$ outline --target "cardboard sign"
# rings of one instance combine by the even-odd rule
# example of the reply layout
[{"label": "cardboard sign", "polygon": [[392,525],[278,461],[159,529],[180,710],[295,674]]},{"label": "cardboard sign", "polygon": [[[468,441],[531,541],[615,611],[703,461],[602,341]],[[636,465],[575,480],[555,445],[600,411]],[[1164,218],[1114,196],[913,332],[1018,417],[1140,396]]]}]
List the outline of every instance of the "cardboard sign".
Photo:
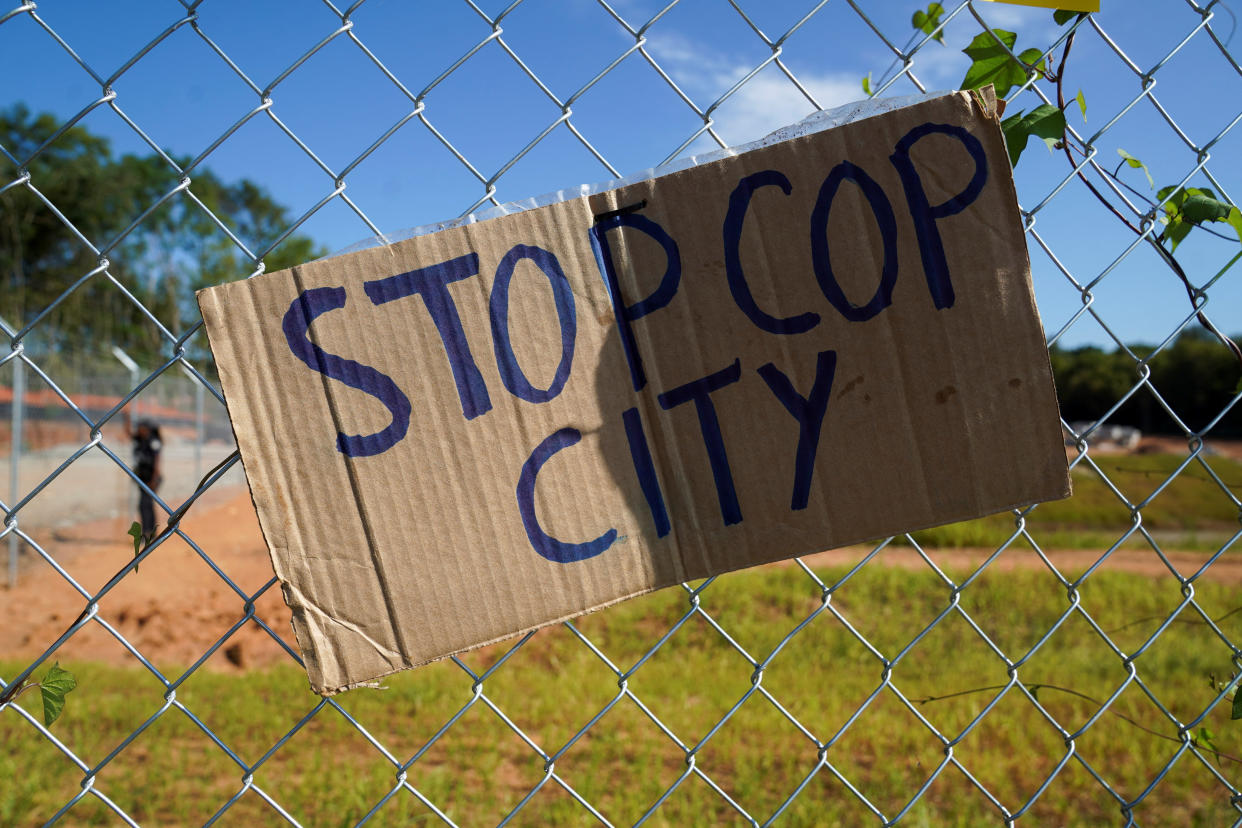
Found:
[{"label": "cardboard sign", "polygon": [[956,93],[642,182],[202,291],[199,298],[253,497],[315,691],[330,693],[677,582],[1068,495],[1068,474],[1047,352],[1033,300],[1025,243],[1002,134],[987,101]]}]

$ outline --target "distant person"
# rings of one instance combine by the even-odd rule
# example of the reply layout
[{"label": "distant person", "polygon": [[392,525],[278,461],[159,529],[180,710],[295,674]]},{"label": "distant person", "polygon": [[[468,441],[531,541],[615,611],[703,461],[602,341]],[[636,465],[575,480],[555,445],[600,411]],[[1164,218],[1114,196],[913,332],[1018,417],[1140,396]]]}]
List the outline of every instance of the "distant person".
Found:
[{"label": "distant person", "polygon": [[150,492],[155,492],[162,480],[160,460],[162,445],[158,424],[148,419],[140,419],[135,427],[132,426],[129,411],[123,411],[123,423],[125,431],[133,443],[134,473],[147,488],[139,487],[139,510],[143,543],[149,542],[155,535],[156,526],[154,502]]}]

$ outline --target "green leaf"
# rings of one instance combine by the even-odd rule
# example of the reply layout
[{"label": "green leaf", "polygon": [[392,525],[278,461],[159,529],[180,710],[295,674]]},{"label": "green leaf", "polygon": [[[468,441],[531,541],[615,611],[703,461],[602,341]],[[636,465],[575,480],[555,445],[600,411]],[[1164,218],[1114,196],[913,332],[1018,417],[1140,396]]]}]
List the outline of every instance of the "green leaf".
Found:
[{"label": "green leaf", "polygon": [[1029,133],[1023,132],[1021,124],[1024,116],[1024,110],[1019,111],[1002,120],[1001,126],[1012,167],[1016,165],[1017,161],[1029,138]]},{"label": "green leaf", "polygon": [[1242,693],[1239,693],[1234,696],[1231,713],[1231,720],[1242,719]]},{"label": "green leaf", "polygon": [[871,74],[869,73],[863,77],[861,83],[862,89],[867,96],[872,96],[871,83]]},{"label": "green leaf", "polygon": [[50,726],[62,713],[65,702],[65,696],[77,686],[76,680],[72,674],[60,668],[56,663],[49,670],[40,683],[40,689],[42,698],[45,726]]},{"label": "green leaf", "polygon": [[936,30],[940,25],[940,18],[943,13],[943,5],[938,2],[931,2],[926,11],[915,11],[911,20],[912,27],[931,36],[935,32],[934,39],[943,44],[944,40],[943,31],[937,32]]},{"label": "green leaf", "polygon": [[1174,252],[1177,247],[1193,227],[1193,225],[1182,220],[1179,215],[1170,219],[1169,223],[1162,235],[1170,244],[1170,252]]},{"label": "green leaf", "polygon": [[1046,74],[1046,66],[1043,57],[1043,53],[1038,49],[1032,47],[1021,52],[1018,57],[1022,62],[1037,69],[1040,72]]},{"label": "green leaf", "polygon": [[1169,241],[1171,252],[1182,241],[1193,227],[1205,222],[1223,222],[1229,224],[1242,242],[1242,211],[1233,205],[1217,198],[1215,193],[1209,188],[1176,188],[1169,186],[1160,189],[1156,196],[1164,201],[1163,206],[1167,226],[1162,236]]},{"label": "green leaf", "polygon": [[1158,198],[1165,201],[1163,208],[1168,215],[1180,217],[1187,199],[1192,196],[1197,195],[1205,196],[1211,199],[1215,199],[1215,193],[1207,188],[1176,188],[1172,186],[1167,186],[1160,189],[1157,193]]},{"label": "green leaf", "polygon": [[1026,68],[1010,54],[1018,38],[1014,32],[996,29],[984,32],[975,37],[963,51],[973,61],[961,84],[961,89],[968,90],[992,84],[998,97],[1003,97],[1014,87],[1026,83]]},{"label": "green leaf", "polygon": [[1063,138],[1066,127],[1065,115],[1058,107],[1048,104],[1044,104],[1027,113],[1019,112],[1003,120],[1001,124],[1012,166],[1016,165],[1031,136],[1035,136],[1044,140],[1051,149],[1057,141]]},{"label": "green leaf", "polygon": [[1030,133],[1045,140],[1050,146],[1065,136],[1066,120],[1063,111],[1051,104],[1043,104],[1033,110],[1023,118],[1028,122]]},{"label": "green leaf", "polygon": [[1242,210],[1235,206],[1231,208],[1229,213],[1225,220],[1235,231],[1239,237],[1239,241],[1242,242]]},{"label": "green leaf", "polygon": [[1195,224],[1205,221],[1224,221],[1229,215],[1233,206],[1201,191],[1192,193],[1185,201],[1181,208],[1182,216],[1188,221]]},{"label": "green leaf", "polygon": [[1082,15],[1082,13],[1070,10],[1056,10],[1054,13],[1054,20],[1057,25],[1063,25]]},{"label": "green leaf", "polygon": [[1149,182],[1149,187],[1154,188],[1154,181],[1150,173],[1144,163],[1140,160],[1133,156],[1123,149],[1118,148],[1117,153],[1125,160],[1126,164],[1133,168],[1143,170]]},{"label": "green leaf", "polygon": [[1087,111],[1087,106],[1084,94],[1080,88],[1076,96],[1076,100],[1080,108],[1083,119],[1085,124],[1087,119],[1086,115]]},{"label": "green leaf", "polygon": [[1194,740],[1208,749],[1216,756],[1218,763],[1220,762],[1219,750],[1214,743],[1214,734],[1205,727],[1200,727],[1196,733]]},{"label": "green leaf", "polygon": [[[143,534],[141,524],[136,521],[131,524],[127,534],[133,536],[134,556],[136,557],[140,554],[142,547]],[[135,566],[135,573],[139,568]]]}]

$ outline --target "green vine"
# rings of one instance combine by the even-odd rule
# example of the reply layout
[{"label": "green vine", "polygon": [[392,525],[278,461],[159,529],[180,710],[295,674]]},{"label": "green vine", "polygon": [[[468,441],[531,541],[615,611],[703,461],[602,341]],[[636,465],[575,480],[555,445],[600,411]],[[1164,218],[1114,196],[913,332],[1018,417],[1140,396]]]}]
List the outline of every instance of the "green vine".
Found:
[{"label": "green vine", "polygon": [[[1015,167],[1032,136],[1043,140],[1050,150],[1062,150],[1076,177],[1100,203],[1134,234],[1144,237],[1183,285],[1192,306],[1197,308],[1200,294],[1173,253],[1194,227],[1233,242],[1233,238],[1209,227],[1214,224],[1227,224],[1242,243],[1242,211],[1207,188],[1168,186],[1156,190],[1154,180],[1145,163],[1122,148],[1116,148],[1121,160],[1113,171],[1089,163],[1092,151],[1076,142],[1069,132],[1065,111],[1075,103],[1086,123],[1087,101],[1081,89],[1068,101],[1065,92],[1066,69],[1079,24],[1090,16],[1086,13],[1058,10],[1053,15],[1057,25],[1075,24],[1066,36],[1057,71],[1050,73],[1044,53],[1031,47],[1015,55],[1018,34],[1001,29],[987,29],[962,50],[972,61],[960,86],[971,90],[992,83],[999,98],[1016,89],[1041,80],[1054,84],[1056,104],[1042,104],[1031,110],[1014,112],[1001,122],[1011,162]],[[1085,171],[1091,171],[1115,186],[1127,190],[1147,205],[1153,218],[1140,216],[1137,225],[1089,179]],[[1242,365],[1242,347],[1216,328],[1202,312],[1195,313],[1199,324],[1230,350],[1237,361]],[[1120,176],[1124,168],[1142,171],[1152,196],[1130,185]],[[1162,225],[1158,233],[1149,231],[1149,220]],[[1242,258],[1242,249],[1225,268]]]},{"label": "green vine", "polygon": [[55,663],[39,682],[33,682],[26,680],[16,684],[10,692],[5,692],[6,702],[14,700],[26,692],[38,688],[40,692],[45,726],[50,727],[60,716],[64,708],[66,695],[77,687],[77,682],[74,676]]}]

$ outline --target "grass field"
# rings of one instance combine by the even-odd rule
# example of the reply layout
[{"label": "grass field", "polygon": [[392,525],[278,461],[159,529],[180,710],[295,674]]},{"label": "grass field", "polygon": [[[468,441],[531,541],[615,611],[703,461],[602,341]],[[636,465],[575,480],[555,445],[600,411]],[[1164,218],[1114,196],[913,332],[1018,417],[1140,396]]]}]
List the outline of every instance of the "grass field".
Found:
[{"label": "grass field", "polygon": [[[1074,753],[1019,825],[1121,825],[1117,800],[1092,775],[1091,768],[1122,798],[1138,798],[1179,749],[1177,727],[1151,702],[1145,690],[1186,723],[1214,700],[1208,676],[1229,677],[1231,650],[1188,608],[1134,660],[1137,680],[1077,610],[1032,655],[1022,660],[1071,605],[1064,588],[1046,571],[985,572],[961,593],[959,605],[1014,662],[1027,686],[1039,684],[1038,703],[1069,732],[1084,727],[1100,705],[1073,694],[1104,700],[1122,688],[1113,705],[1073,742]],[[321,701],[307,690],[305,676],[293,665],[239,674],[200,669],[182,684],[175,696],[255,769],[252,781],[305,826],[352,825],[393,787],[395,770],[331,705],[323,709],[269,756],[267,751]],[[863,711],[825,753],[825,759],[891,819],[946,759],[945,745],[887,687],[865,704],[880,684],[884,665],[827,609],[794,636],[763,671],[761,683],[818,741],[829,742],[860,707]],[[885,567],[883,553],[832,593],[830,606],[891,661],[893,686],[913,701],[1007,682],[1007,666],[955,610],[908,651],[903,649],[950,605],[951,589],[932,572]],[[171,707],[101,770],[95,785],[144,825],[200,825],[242,787],[243,771],[181,711]],[[995,690],[913,705],[953,746],[952,755],[1010,811],[1020,809],[1068,754],[1065,738],[1024,694],[1011,690],[971,729],[971,723],[998,695]],[[495,824],[541,781],[545,762],[480,699],[409,770],[407,780],[460,824]],[[618,694],[618,676],[567,630],[559,627],[540,632],[485,681],[482,692],[549,754],[559,748]],[[555,772],[615,824],[632,824],[687,770],[686,755],[628,698],[623,698],[555,763]],[[752,667],[702,616],[694,615],[628,679],[628,688],[686,745],[699,741],[751,689]],[[756,692],[695,753],[695,766],[760,822],[768,818],[817,766],[817,746]],[[392,677],[384,690],[356,690],[335,701],[404,762],[472,697],[471,678],[450,661]],[[761,659],[822,603],[820,587],[796,566],[725,575],[703,590],[701,607],[748,652]],[[98,763],[163,705],[161,685],[144,669],[68,664],[80,681],[53,732],[89,764]],[[1238,816],[1218,775],[1242,785],[1242,722],[1231,722],[1226,701],[1204,720],[1224,758],[1207,763],[1188,750],[1134,810],[1143,825],[1226,825]],[[15,714],[0,717],[0,825],[40,824],[79,791],[83,775]],[[1177,582],[1108,571],[1105,565],[1080,589],[1081,606],[1125,653],[1136,653],[1182,600]],[[677,587],[582,618],[577,625],[613,663],[629,668],[687,612],[689,596]],[[954,766],[947,766],[902,821],[913,826],[999,825],[1001,813]],[[820,768],[779,820],[787,825],[865,825],[879,822],[826,768]],[[744,819],[700,778],[691,775],[655,812],[650,825],[739,824]],[[515,817],[520,825],[592,824],[591,816],[551,781]],[[402,790],[369,825],[434,824],[435,816]],[[282,821],[253,789],[223,815],[219,825],[268,825]],[[1202,581],[1194,600],[1215,619],[1242,604],[1235,588]],[[117,819],[89,795],[59,824],[112,825]],[[478,673],[496,662],[508,648],[493,647],[466,655],[462,661]],[[1242,640],[1242,612],[1220,620],[1220,629],[1234,641]],[[817,573],[831,586],[844,570]],[[4,676],[24,665],[0,662]],[[20,703],[37,710],[36,693]]]},{"label": "grass field", "polygon": [[[1203,466],[1194,460],[1149,502],[1143,503],[1185,463],[1185,455],[1159,454],[1093,456],[1099,471],[1082,462],[1072,470],[1073,497],[1040,505],[1027,517],[1027,530],[1043,548],[1106,550],[1133,526],[1131,513],[1117,492],[1136,505],[1142,505],[1142,524],[1163,545],[1178,549],[1217,550],[1239,530],[1239,509]],[[1015,526],[1012,516],[998,515],[913,533],[917,542],[935,547],[997,547],[1014,534]],[[1242,463],[1219,455],[1206,458],[1212,472],[1237,496],[1242,492]],[[1139,549],[1150,545],[1137,531],[1122,546]],[[1100,472],[1117,488],[1114,493]]]}]

